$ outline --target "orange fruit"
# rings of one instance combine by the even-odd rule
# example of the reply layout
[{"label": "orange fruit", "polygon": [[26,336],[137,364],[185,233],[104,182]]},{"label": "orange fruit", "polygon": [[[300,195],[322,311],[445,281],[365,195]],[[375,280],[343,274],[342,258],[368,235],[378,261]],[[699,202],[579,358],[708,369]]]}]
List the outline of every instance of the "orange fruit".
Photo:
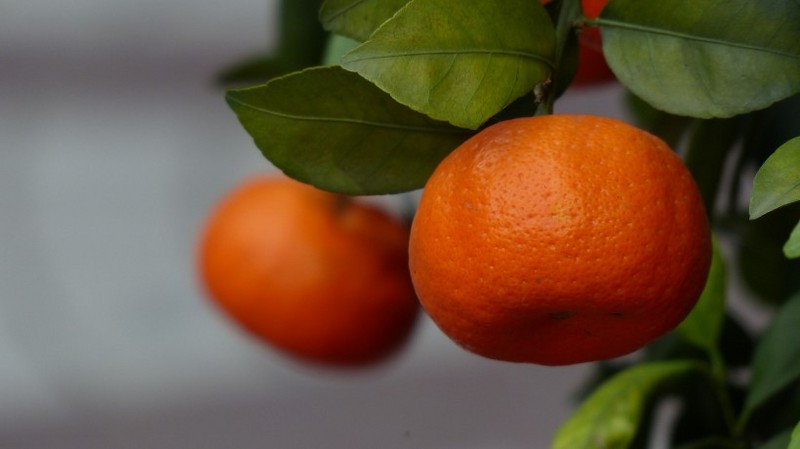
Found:
[{"label": "orange fruit", "polygon": [[448,155],[434,171],[423,191],[410,235],[410,268],[417,295],[431,318],[450,338],[468,350],[493,359],[549,365],[562,365],[612,358],[632,352],[677,326],[693,307],[705,283],[711,259],[710,232],[701,197],[693,180],[680,159],[659,138],[616,119],[577,115],[552,115],[509,120],[487,127]]},{"label": "orange fruit", "polygon": [[246,181],[232,191],[210,215],[200,243],[199,259],[200,275],[209,295],[220,309],[251,334],[288,354],[309,361],[332,365],[351,366],[363,365],[383,359],[400,348],[411,332],[419,308],[410,279],[407,263],[408,227],[379,209],[282,177],[260,176]]}]

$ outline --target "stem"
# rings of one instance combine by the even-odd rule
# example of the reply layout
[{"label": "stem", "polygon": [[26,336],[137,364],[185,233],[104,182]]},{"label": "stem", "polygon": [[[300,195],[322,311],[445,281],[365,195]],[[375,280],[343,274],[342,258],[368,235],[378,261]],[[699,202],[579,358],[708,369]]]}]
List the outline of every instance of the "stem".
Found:
[{"label": "stem", "polygon": [[736,421],[735,413],[730,395],[727,386],[727,371],[724,360],[718,350],[710,350],[708,353],[710,357],[711,365],[711,376],[716,394],[722,409],[723,417],[731,435],[735,438],[741,437],[741,433]]},{"label": "stem", "polygon": [[736,434],[740,435],[744,433],[745,429],[750,417],[751,413],[751,409],[748,408],[740,415],[734,430]]},{"label": "stem", "polygon": [[537,109],[536,115],[552,114],[554,109],[555,95],[554,85],[556,77],[556,73],[562,65],[563,54],[568,40],[577,22],[582,17],[582,12],[580,4],[580,0],[561,0],[558,5],[557,20],[555,31],[556,33],[556,43],[554,63],[555,67],[549,78],[544,82],[536,86],[534,90],[537,100],[541,100]]}]

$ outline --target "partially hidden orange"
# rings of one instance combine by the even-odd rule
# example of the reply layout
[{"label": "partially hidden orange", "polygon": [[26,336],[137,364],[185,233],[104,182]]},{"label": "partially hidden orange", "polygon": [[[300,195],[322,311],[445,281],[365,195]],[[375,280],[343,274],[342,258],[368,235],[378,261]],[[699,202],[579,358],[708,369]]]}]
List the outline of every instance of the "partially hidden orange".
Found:
[{"label": "partially hidden orange", "polygon": [[581,0],[581,5],[583,14],[588,18],[594,19],[598,17],[602,10],[608,2],[608,0]]},{"label": "partially hidden orange", "polygon": [[679,157],[659,138],[619,120],[587,115],[552,115],[503,121],[484,129],[445,158],[426,183],[410,234],[410,264],[412,279],[425,310],[444,333],[467,350],[494,359],[550,365],[562,365],[613,358],[630,353],[673,329],[692,309],[705,284],[711,257],[710,231],[701,197],[691,176]]},{"label": "partially hidden orange", "polygon": [[[579,43],[579,50],[578,67],[571,85],[578,87],[604,84],[617,79],[606,61],[602,49],[602,38],[598,27],[587,27],[581,29],[578,37]],[[582,0],[581,5],[584,16],[591,19],[597,18],[609,0]]]},{"label": "partially hidden orange", "polygon": [[236,323],[261,341],[299,359],[324,365],[359,366],[379,361],[396,352],[410,336],[419,308],[410,279],[407,262],[408,229],[403,223],[377,208],[345,197],[326,192],[287,178],[266,175],[248,179],[227,195],[210,215],[200,242],[199,263],[200,277],[214,303]]}]

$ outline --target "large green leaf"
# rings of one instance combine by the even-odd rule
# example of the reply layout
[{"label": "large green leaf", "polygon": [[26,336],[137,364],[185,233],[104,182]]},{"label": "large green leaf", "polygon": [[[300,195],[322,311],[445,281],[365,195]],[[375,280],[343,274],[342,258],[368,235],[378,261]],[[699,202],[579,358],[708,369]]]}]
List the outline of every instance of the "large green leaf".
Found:
[{"label": "large green leaf", "polygon": [[670,361],[637,365],[619,373],[606,382],[584,401],[573,416],[559,428],[555,435],[552,445],[552,449],[605,449],[626,448],[634,439],[643,419],[647,406],[656,398],[663,388],[685,376],[698,370],[698,364],[690,361]]},{"label": "large green leaf", "polygon": [[713,258],[707,281],[699,300],[687,318],[677,327],[676,331],[682,338],[715,356],[719,355],[718,344],[725,318],[725,295],[726,271],[724,258],[715,239],[713,249]]},{"label": "large green leaf", "polygon": [[795,0],[664,0],[660,1],[610,0],[597,23],[602,27],[604,55],[619,80],[639,96],[659,109],[672,113],[703,118],[727,117],[763,108],[800,91],[800,4]]},{"label": "large green leaf", "polygon": [[780,308],[773,321],[763,334],[754,354],[752,365],[752,380],[745,402],[742,420],[746,420],[755,409],[784,388],[800,379],[800,325],[800,296],[796,296]]},{"label": "large green leaf", "polygon": [[387,20],[410,0],[325,0],[319,12],[319,18],[325,29],[359,41],[365,41],[381,24]]},{"label": "large green leaf", "polygon": [[750,203],[750,218],[754,219],[783,206],[800,200],[800,136],[787,142],[781,146],[768,158],[755,175]]},{"label": "large green leaf", "polygon": [[267,158],[291,177],[327,190],[351,194],[375,194],[401,192],[421,188],[441,159],[473,133],[429,118],[394,102],[389,96],[356,74],[332,66],[309,69],[279,78],[257,87],[228,91],[226,99],[244,127]]},{"label": "large green leaf", "polygon": [[496,3],[483,0],[413,0],[373,33],[369,40],[345,56],[342,61],[343,68],[356,72],[377,85],[402,104],[436,119],[447,121],[461,127],[475,129],[516,99],[533,90],[536,85],[545,81],[552,70],[555,48],[555,32],[551,19],[538,0],[505,0],[500,8]]}]

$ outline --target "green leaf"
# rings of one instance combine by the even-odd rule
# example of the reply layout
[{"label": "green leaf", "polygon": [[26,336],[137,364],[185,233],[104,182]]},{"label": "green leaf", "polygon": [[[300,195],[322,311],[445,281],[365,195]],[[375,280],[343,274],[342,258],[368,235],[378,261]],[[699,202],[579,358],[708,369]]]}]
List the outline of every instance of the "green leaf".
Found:
[{"label": "green leaf", "polygon": [[611,0],[603,10],[597,23],[602,27],[603,48],[607,61],[619,80],[636,94],[657,108],[671,113],[702,118],[728,117],[763,108],[800,91],[800,5],[794,0],[753,1],[749,0],[675,0],[663,1]]},{"label": "green leaf", "polygon": [[800,200],[800,137],[796,137],[782,145],[768,158],[755,175],[749,210],[751,219],[757,218],[780,207]]},{"label": "green leaf", "polygon": [[791,437],[790,442],[788,446],[788,449],[800,449],[800,423],[798,423],[795,427],[791,434]]},{"label": "green leaf", "polygon": [[593,393],[579,408],[573,416],[557,430],[552,445],[552,449],[603,449],[626,448],[633,441],[640,426],[647,407],[658,395],[662,389],[686,375],[698,371],[698,364],[690,361],[670,361],[636,365],[614,376]]},{"label": "green leaf", "polygon": [[800,258],[800,223],[797,224],[793,230],[789,238],[783,248],[784,255],[788,258]]},{"label": "green leaf", "polygon": [[342,64],[345,69],[357,72],[390,94],[397,101],[433,118],[446,121],[464,128],[475,129],[516,99],[533,90],[535,86],[547,79],[553,66],[555,46],[555,29],[545,9],[537,0],[505,0],[502,6],[483,0],[412,0],[388,21],[379,27],[369,40],[343,58]]},{"label": "green leaf", "polygon": [[713,355],[718,354],[718,345],[725,318],[725,298],[726,270],[724,258],[718,247],[716,240],[714,240],[712,261],[707,281],[703,291],[697,303],[687,318],[677,327],[676,331],[682,338]]},{"label": "green leaf", "polygon": [[774,395],[800,378],[800,325],[800,295],[794,297],[782,306],[762,336],[756,348],[752,364],[752,380],[743,409],[742,420],[746,421],[754,410]]},{"label": "green leaf", "polygon": [[391,17],[410,0],[325,0],[319,12],[319,19],[326,30],[360,41],[365,41],[380,25]]},{"label": "green leaf", "polygon": [[372,194],[393,193],[421,188],[441,159],[473,133],[436,121],[396,103],[386,94],[362,78],[337,66],[309,69],[279,78],[257,87],[228,91],[226,99],[257,146],[272,163],[291,177],[326,190],[350,194]]}]

